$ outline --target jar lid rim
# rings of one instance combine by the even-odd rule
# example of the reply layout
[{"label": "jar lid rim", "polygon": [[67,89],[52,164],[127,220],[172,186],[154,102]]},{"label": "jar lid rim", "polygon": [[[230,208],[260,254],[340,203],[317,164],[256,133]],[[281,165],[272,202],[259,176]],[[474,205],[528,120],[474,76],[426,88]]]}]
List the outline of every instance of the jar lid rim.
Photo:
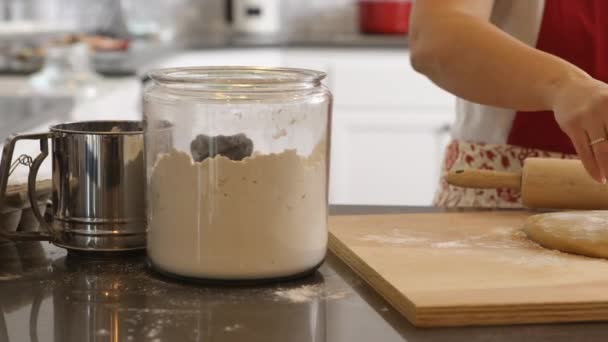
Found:
[{"label": "jar lid rim", "polygon": [[277,67],[235,66],[206,66],[202,67],[182,67],[157,69],[150,72],[149,77],[155,81],[162,83],[217,84],[227,85],[246,84],[252,85],[259,84],[277,84],[296,83],[319,82],[326,77],[326,73],[309,69]]},{"label": "jar lid rim", "polygon": [[[86,121],[74,121],[53,125],[48,129],[52,132],[58,133],[81,134],[106,135],[135,135],[142,134],[144,130],[142,121],[134,120],[88,120]],[[111,130],[115,127],[120,130],[113,131]]]}]

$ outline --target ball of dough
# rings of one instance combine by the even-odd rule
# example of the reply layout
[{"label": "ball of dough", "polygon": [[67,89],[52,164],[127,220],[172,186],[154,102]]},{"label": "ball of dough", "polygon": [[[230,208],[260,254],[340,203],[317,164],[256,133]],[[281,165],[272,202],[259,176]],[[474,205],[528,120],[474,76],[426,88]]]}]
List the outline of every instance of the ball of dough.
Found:
[{"label": "ball of dough", "polygon": [[608,258],[608,211],[573,211],[571,212],[559,212],[536,215],[529,217],[524,224],[523,230],[529,238],[544,247],[569,253],[573,253],[593,257]]}]

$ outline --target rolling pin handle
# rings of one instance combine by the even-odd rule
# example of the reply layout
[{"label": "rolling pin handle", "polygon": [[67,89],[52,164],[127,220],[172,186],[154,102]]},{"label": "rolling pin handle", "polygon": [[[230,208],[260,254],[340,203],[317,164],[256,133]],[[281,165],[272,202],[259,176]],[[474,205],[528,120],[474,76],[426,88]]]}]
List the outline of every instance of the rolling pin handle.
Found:
[{"label": "rolling pin handle", "polygon": [[486,170],[472,169],[460,169],[449,172],[446,177],[448,184],[461,187],[470,188],[487,189],[506,188],[520,190],[521,188],[521,173],[516,173]]}]

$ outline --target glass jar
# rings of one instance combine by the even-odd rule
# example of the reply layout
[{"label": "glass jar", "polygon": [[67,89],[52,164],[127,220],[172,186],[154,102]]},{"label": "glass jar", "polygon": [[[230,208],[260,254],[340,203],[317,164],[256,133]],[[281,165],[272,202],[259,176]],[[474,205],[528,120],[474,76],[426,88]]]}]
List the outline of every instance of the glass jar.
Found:
[{"label": "glass jar", "polygon": [[321,82],[326,74],[311,70],[280,68],[234,67],[197,67],[159,70],[151,73],[152,84],[146,88],[144,96],[145,137],[148,190],[148,256],[154,268],[166,275],[206,280],[249,281],[295,277],[313,273],[325,258],[327,243],[328,176],[332,95]]}]

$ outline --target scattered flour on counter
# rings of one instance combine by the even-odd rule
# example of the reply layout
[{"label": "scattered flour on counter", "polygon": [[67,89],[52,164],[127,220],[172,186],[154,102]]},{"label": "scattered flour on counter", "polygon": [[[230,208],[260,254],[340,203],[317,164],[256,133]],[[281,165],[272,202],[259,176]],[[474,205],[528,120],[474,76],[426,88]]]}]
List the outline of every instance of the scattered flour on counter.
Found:
[{"label": "scattered flour on counter", "polygon": [[301,303],[308,302],[315,299],[330,300],[342,299],[348,295],[348,292],[344,290],[327,290],[324,286],[318,285],[302,285],[304,286],[286,289],[279,289],[274,291],[274,294],[277,299],[286,300],[293,303]]},{"label": "scattered flour on counter", "polygon": [[2,281],[13,280],[18,279],[22,277],[22,275],[18,274],[1,274],[0,277],[0,281]]},{"label": "scattered flour on counter", "polygon": [[517,229],[516,231],[514,228],[508,227],[496,227],[491,230],[491,232],[492,234],[500,236],[512,236],[515,230],[516,235],[520,231]]},{"label": "scattered flour on counter", "polygon": [[340,299],[341,299],[347,296],[348,292],[346,291],[336,291],[338,292],[334,292],[323,297],[325,299],[333,300]]},{"label": "scattered flour on counter", "polygon": [[399,237],[382,235],[378,235],[370,234],[371,235],[366,235],[361,238],[362,241],[371,241],[381,243],[396,245],[415,243],[426,242],[427,239],[415,237]]},{"label": "scattered flour on counter", "polygon": [[[492,257],[493,261],[530,268],[544,268],[548,267],[557,268],[567,265],[567,261],[573,258],[582,258],[581,256],[571,255],[557,251],[545,249],[535,242],[527,238],[525,233],[521,229],[514,227],[497,226],[476,234],[452,234],[452,239],[432,231],[411,231],[396,228],[386,234],[366,235],[358,239],[362,241],[369,241],[394,246],[436,249],[450,249],[464,253],[481,249],[521,249],[525,255],[505,254],[498,254]],[[608,221],[605,216],[599,217],[587,216],[587,222],[603,223]],[[604,260],[590,260],[587,262],[608,262]]]},{"label": "scattered flour on counter", "polygon": [[495,227],[481,234],[471,235],[462,234],[454,238],[448,238],[435,232],[411,231],[401,230],[397,228],[393,229],[389,234],[371,234],[360,237],[359,240],[363,241],[367,241],[396,246],[429,248],[442,249],[464,249],[477,248],[494,249],[524,247],[530,247],[536,245],[526,238],[524,233],[517,229],[509,227]]},{"label": "scattered flour on counter", "polygon": [[523,266],[527,268],[545,268],[549,266],[558,266],[565,265],[565,263],[570,256],[564,253],[559,252],[555,251],[548,250],[544,251],[537,255],[522,256],[516,257],[503,257],[505,256],[498,257],[498,260],[502,262]]},{"label": "scattered flour on counter", "polygon": [[224,329],[225,332],[232,332],[240,329],[244,327],[238,323],[230,326],[225,326]]},{"label": "scattered flour on counter", "polygon": [[300,287],[288,289],[280,289],[275,291],[275,295],[280,298],[285,299],[289,301],[294,303],[298,303],[307,302],[314,298],[319,297],[320,293],[320,287],[317,285],[305,285]]},{"label": "scattered flour on counter", "polygon": [[98,331],[97,329],[96,335],[99,336],[109,336],[110,334],[110,332],[108,330],[104,329],[99,329]]},{"label": "scattered flour on counter", "polygon": [[146,336],[149,338],[153,338],[159,335],[160,333],[160,328],[151,328],[148,332]]},{"label": "scattered flour on counter", "polygon": [[439,242],[431,243],[430,247],[435,248],[463,248],[472,247],[467,243],[463,241],[445,241],[443,242]]}]

